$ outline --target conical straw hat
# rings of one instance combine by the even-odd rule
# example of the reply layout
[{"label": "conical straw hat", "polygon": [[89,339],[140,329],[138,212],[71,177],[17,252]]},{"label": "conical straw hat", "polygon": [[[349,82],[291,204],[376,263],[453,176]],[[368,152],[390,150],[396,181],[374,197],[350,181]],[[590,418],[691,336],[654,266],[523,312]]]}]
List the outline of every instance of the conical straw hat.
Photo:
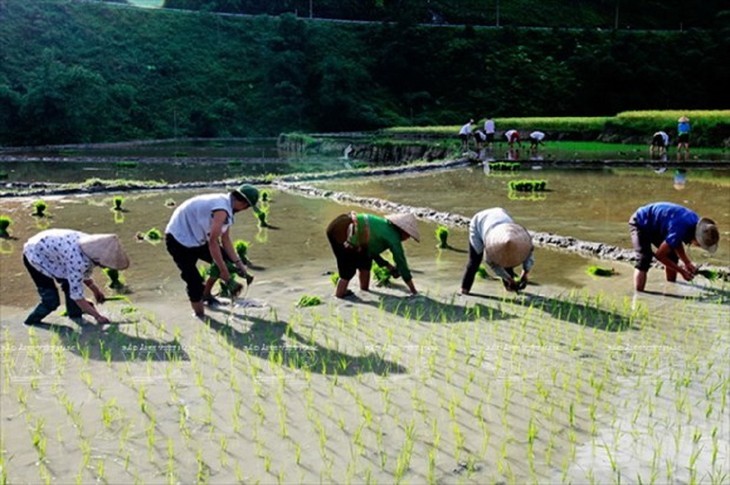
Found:
[{"label": "conical straw hat", "polygon": [[511,268],[522,264],[529,256],[533,246],[531,237],[525,228],[515,223],[504,223],[498,225],[489,231],[484,242],[484,248],[485,258],[487,262],[506,268]]},{"label": "conical straw hat", "polygon": [[99,265],[118,270],[123,270],[129,267],[130,262],[120,243],[118,236],[115,234],[97,234],[95,235],[84,235],[79,240],[79,245],[83,253]]},{"label": "conical straw hat", "polygon": [[407,213],[405,214],[393,214],[386,216],[389,221],[406,233],[417,242],[420,242],[420,235],[417,224],[417,220],[413,214]]}]

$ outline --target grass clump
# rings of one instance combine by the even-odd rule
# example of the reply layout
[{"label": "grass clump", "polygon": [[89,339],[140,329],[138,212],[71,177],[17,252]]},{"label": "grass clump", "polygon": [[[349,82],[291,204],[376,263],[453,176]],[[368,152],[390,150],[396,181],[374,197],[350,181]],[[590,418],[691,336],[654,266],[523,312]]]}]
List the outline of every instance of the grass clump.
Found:
[{"label": "grass clump", "polygon": [[11,225],[13,221],[11,217],[6,215],[0,215],[0,237],[5,238],[9,238],[10,236],[8,229],[10,225]]},{"label": "grass clump", "polygon": [[119,161],[114,164],[118,168],[135,168],[138,166],[138,162],[134,161]]},{"label": "grass clump", "polygon": [[501,171],[513,171],[521,169],[521,164],[516,162],[490,162],[489,165],[490,170]]},{"label": "grass clump", "polygon": [[260,209],[256,215],[258,222],[259,227],[263,228],[270,227],[268,223],[268,212],[269,211]]},{"label": "grass clump", "polygon": [[236,252],[239,258],[246,264],[251,264],[247,257],[247,254],[250,244],[249,242],[241,239],[237,239],[239,240],[234,241],[233,245]]},{"label": "grass clump", "polygon": [[437,239],[438,243],[437,248],[443,249],[448,247],[448,243],[449,229],[445,226],[438,226],[435,231],[435,235]]},{"label": "grass clump", "polygon": [[606,268],[594,265],[587,267],[587,272],[589,275],[603,277],[608,277],[612,276],[616,274],[615,270],[612,268]]},{"label": "grass clump", "polygon": [[297,304],[298,307],[307,307],[316,306],[322,304],[322,302],[320,298],[316,296],[303,295]]}]

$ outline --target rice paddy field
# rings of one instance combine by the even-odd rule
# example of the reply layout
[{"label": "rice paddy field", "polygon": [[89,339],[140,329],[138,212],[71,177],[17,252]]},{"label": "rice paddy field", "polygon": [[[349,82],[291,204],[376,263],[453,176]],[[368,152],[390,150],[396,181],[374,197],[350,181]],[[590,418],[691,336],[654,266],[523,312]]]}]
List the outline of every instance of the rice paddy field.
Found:
[{"label": "rice paddy field", "polygon": [[[238,214],[232,236],[250,241],[249,254],[256,280],[237,300],[209,309],[206,323],[191,317],[182,282],[163,245],[134,240],[137,232],[164,227],[174,206],[196,192],[125,194],[124,211],[112,211],[112,196],[46,198],[48,219],[31,216],[33,199],[1,199],[0,213],[12,215],[11,239],[2,240],[0,303],[0,482],[5,483],[638,483],[730,483],[730,288],[722,281],[666,284],[660,269],[649,272],[648,293],[633,295],[631,266],[612,262],[612,277],[590,276],[585,269],[602,262],[538,247],[531,283],[522,294],[507,293],[493,277],[478,278],[471,296],[456,295],[466,258],[466,230],[450,227],[447,249],[437,249],[436,224],[420,221],[421,243],[407,242],[405,248],[420,295],[409,298],[401,280],[363,292],[351,283],[354,298],[334,299],[331,275],[336,268],[323,232],[335,215],[359,208],[272,190],[268,228],[258,228],[251,213]],[[57,311],[44,327],[26,328],[21,322],[36,302],[35,290],[20,261],[23,240],[45,226],[120,233],[133,264],[123,275],[128,290],[102,307],[114,325],[74,324]],[[303,296],[315,297],[316,306],[300,306]]]}]

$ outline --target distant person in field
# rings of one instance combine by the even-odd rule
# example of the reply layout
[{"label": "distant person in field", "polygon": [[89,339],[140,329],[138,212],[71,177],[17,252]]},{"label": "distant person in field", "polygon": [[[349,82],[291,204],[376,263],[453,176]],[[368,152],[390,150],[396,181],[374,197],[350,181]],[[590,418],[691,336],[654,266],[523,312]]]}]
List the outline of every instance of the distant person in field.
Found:
[{"label": "distant person in field", "polygon": [[529,134],[530,146],[530,150],[537,150],[539,145],[544,144],[543,141],[546,136],[544,132],[538,131],[534,131]]},{"label": "distant person in field", "polygon": [[504,135],[507,141],[511,150],[516,142],[519,147],[522,147],[518,130],[512,129],[505,132]]},{"label": "distant person in field", "polygon": [[659,131],[654,133],[650,144],[650,156],[652,157],[657,156],[661,157],[667,154],[667,149],[669,145],[669,135],[663,131]]},{"label": "distant person in field", "polygon": [[[329,224],[326,233],[336,259],[339,277],[335,292],[336,298],[343,298],[354,294],[348,288],[349,282],[358,271],[361,291],[369,291],[370,273],[373,260],[380,267],[387,268],[393,278],[402,276],[412,295],[417,293],[407,262],[402,243],[410,238],[418,242],[420,237],[415,216],[411,214],[394,214],[383,217],[371,214],[350,212],[337,217]],[[380,254],[387,249],[393,255],[394,265],[387,262]]]},{"label": "distant person in field", "polygon": [[481,149],[486,142],[487,141],[487,137],[484,131],[480,129],[477,129],[474,133],[473,135],[476,142],[476,146],[477,150],[481,150]]},{"label": "distant person in field", "polygon": [[496,129],[494,120],[489,116],[484,123],[484,132],[486,136],[486,143],[488,144],[488,148],[492,148],[494,142],[495,134],[495,129]]},{"label": "distant person in field", "polygon": [[689,137],[691,129],[690,121],[688,117],[683,116],[678,119],[678,126],[677,130],[678,134],[677,143],[678,141],[677,150],[677,157],[679,158],[684,148],[684,155],[686,159],[689,155]]},{"label": "distant person in field", "polygon": [[[631,238],[638,260],[635,266],[634,281],[635,291],[644,291],[648,273],[654,257],[665,266],[666,281],[675,282],[678,272],[686,281],[691,281],[698,270],[686,254],[684,244],[698,246],[711,253],[717,250],[719,238],[719,231],[713,220],[699,216],[693,211],[683,206],[668,202],[657,202],[640,207],[631,217],[629,221]],[[652,246],[657,248],[655,253]],[[683,265],[679,264],[680,259]]]},{"label": "distant person in field", "polygon": [[469,139],[472,135],[472,127],[474,123],[474,119],[470,119],[469,122],[463,125],[459,131],[459,137],[462,143],[462,151],[466,151],[469,147]]},{"label": "distant person in field", "polygon": [[[474,215],[469,224],[469,255],[461,285],[461,293],[465,295],[470,293],[478,269],[483,258],[486,263],[497,276],[501,278],[504,288],[508,291],[518,291],[525,288],[528,282],[528,274],[534,264],[532,239],[528,231],[522,226],[516,223],[503,208],[497,207],[481,211]],[[522,266],[522,273],[517,280],[514,270],[515,266]]]}]

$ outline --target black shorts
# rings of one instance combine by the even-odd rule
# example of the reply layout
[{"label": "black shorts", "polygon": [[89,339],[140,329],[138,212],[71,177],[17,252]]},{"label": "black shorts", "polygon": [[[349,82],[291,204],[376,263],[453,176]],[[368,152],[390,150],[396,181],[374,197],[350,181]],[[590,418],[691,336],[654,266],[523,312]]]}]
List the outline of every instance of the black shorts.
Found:
[{"label": "black shorts", "polygon": [[347,239],[347,230],[352,221],[350,214],[342,214],[334,219],[327,228],[326,233],[336,259],[337,263],[339,277],[344,280],[350,280],[355,274],[357,270],[371,271],[373,258],[368,255],[366,248],[360,248],[346,247],[345,243]]},{"label": "black shorts", "polygon": [[689,141],[689,133],[680,133],[678,136],[678,143],[688,143]]},{"label": "black shorts", "polygon": [[494,140],[494,133],[487,133],[486,136],[486,141],[490,143],[492,143]]},{"label": "black shorts", "polygon": [[[637,261],[634,267],[641,271],[647,272],[651,267],[654,257],[654,252],[652,246],[659,246],[663,241],[652,241],[650,237],[639,228],[633,215],[629,222],[632,245],[636,253]],[[679,259],[676,252],[672,251],[668,256],[671,261],[678,263]]]}]

